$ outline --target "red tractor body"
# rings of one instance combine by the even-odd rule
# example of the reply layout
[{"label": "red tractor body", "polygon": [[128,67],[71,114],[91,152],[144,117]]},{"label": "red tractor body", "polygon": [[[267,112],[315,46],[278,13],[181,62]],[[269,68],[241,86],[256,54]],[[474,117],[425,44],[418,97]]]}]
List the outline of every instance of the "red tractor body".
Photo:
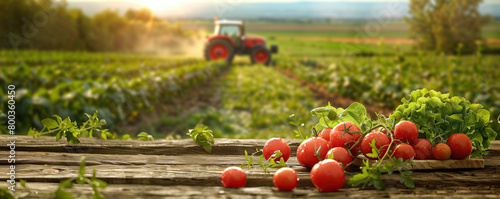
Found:
[{"label": "red tractor body", "polygon": [[223,59],[230,63],[236,54],[249,54],[251,59],[252,63],[259,63],[267,65],[271,60],[271,53],[277,53],[278,49],[277,45],[271,45],[270,50],[266,46],[266,39],[259,36],[245,34],[244,22],[240,21],[226,20],[216,20],[215,23],[216,24],[214,34],[207,37],[205,45],[204,53],[206,60],[214,60]]}]

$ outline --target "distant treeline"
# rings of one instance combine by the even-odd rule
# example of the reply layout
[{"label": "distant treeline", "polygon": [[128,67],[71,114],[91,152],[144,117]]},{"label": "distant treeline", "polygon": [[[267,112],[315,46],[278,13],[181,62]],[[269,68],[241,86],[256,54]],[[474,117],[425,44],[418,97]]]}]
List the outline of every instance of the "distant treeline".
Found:
[{"label": "distant treeline", "polygon": [[92,16],[85,15],[81,9],[68,8],[65,0],[0,0],[0,49],[29,49],[52,50],[76,50],[99,51],[127,51],[164,46],[176,45],[178,38],[186,36],[188,33],[184,31],[176,24],[171,24],[154,16],[150,10],[144,8],[135,10],[127,10],[123,16],[116,10],[105,10]]}]

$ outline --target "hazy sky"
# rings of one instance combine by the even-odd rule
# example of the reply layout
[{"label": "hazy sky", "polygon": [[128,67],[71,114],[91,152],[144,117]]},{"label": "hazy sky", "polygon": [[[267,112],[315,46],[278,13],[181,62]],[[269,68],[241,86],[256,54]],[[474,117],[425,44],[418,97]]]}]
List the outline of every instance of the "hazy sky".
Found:
[{"label": "hazy sky", "polygon": [[[297,0],[67,0],[70,6],[80,8],[87,14],[92,15],[103,10],[108,8],[120,10],[122,12],[130,8],[148,7],[156,15],[162,17],[194,17],[219,16],[219,13],[209,12],[206,9],[213,10],[218,5],[223,8],[227,3],[233,12],[231,17],[242,17],[246,16],[269,17],[278,18],[282,17],[289,18],[289,15],[293,15],[299,18],[303,17],[307,18],[313,16],[313,17],[346,18],[364,18],[367,12],[376,9],[380,9],[389,2],[400,2],[408,6],[409,0],[315,0],[311,1]],[[480,13],[489,14],[500,17],[498,10],[500,7],[500,0],[484,0],[480,7]],[[261,8],[260,2],[265,3],[267,6]],[[243,3],[258,3],[252,6],[248,4],[240,4]],[[332,4],[323,4],[326,2],[332,2]],[[252,13],[258,10],[258,15]],[[288,3],[281,6],[280,3]],[[404,11],[407,12],[407,6]],[[228,11],[226,14],[231,15]],[[402,17],[400,15],[395,17]]]}]

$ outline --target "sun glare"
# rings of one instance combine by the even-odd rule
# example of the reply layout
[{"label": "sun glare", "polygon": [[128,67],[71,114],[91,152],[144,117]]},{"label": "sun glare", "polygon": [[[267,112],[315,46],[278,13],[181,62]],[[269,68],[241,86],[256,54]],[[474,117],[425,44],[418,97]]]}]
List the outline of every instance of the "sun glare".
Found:
[{"label": "sun glare", "polygon": [[171,9],[176,7],[176,6],[184,1],[181,0],[140,0],[140,2],[144,3],[153,13],[158,14],[160,14],[157,12],[161,12],[167,9]]}]

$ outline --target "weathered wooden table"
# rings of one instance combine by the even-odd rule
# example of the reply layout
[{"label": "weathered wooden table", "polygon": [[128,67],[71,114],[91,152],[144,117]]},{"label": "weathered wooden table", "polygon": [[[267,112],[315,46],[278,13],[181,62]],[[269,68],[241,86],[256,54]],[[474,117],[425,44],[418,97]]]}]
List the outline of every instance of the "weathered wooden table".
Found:
[{"label": "weathered wooden table", "polygon": [[[426,198],[442,197],[483,198],[500,198],[500,141],[494,141],[490,148],[490,154],[485,157],[485,169],[415,171],[412,176],[416,185],[416,189],[408,189],[401,185],[397,176],[384,175],[383,178],[387,188],[384,192],[369,188],[363,189],[346,185],[337,192],[320,193],[312,185],[308,170],[299,165],[295,156],[296,149],[299,144],[299,140],[289,140],[292,150],[292,156],[286,164],[296,170],[300,179],[298,186],[294,191],[288,192],[277,191],[272,184],[273,172],[265,175],[260,167],[247,169],[247,183],[245,188],[224,188],[220,181],[221,171],[230,166],[237,166],[245,163],[244,150],[251,151],[262,147],[267,140],[255,140],[216,139],[212,154],[208,154],[191,140],[158,140],[154,141],[81,139],[80,145],[69,144],[64,140],[56,142],[54,137],[41,137],[36,139],[26,136],[17,136],[15,152],[16,160],[16,180],[22,179],[27,180],[27,189],[17,185],[16,193],[31,193],[25,198],[49,198],[51,193],[57,189],[61,180],[77,176],[81,156],[85,156],[87,165],[86,170],[90,177],[93,167],[97,172],[97,177],[105,181],[110,185],[101,192],[108,198],[163,198],[167,197],[186,198],[198,197],[217,198],[268,198],[316,197],[367,198],[392,197],[399,198],[419,197]],[[0,180],[7,186],[9,167],[7,160],[10,150],[6,145],[9,140],[3,134],[0,138],[1,147],[0,158]],[[91,195],[92,189],[87,185],[76,185],[67,191],[76,195]],[[357,172],[346,172],[346,179],[351,177]]]}]

